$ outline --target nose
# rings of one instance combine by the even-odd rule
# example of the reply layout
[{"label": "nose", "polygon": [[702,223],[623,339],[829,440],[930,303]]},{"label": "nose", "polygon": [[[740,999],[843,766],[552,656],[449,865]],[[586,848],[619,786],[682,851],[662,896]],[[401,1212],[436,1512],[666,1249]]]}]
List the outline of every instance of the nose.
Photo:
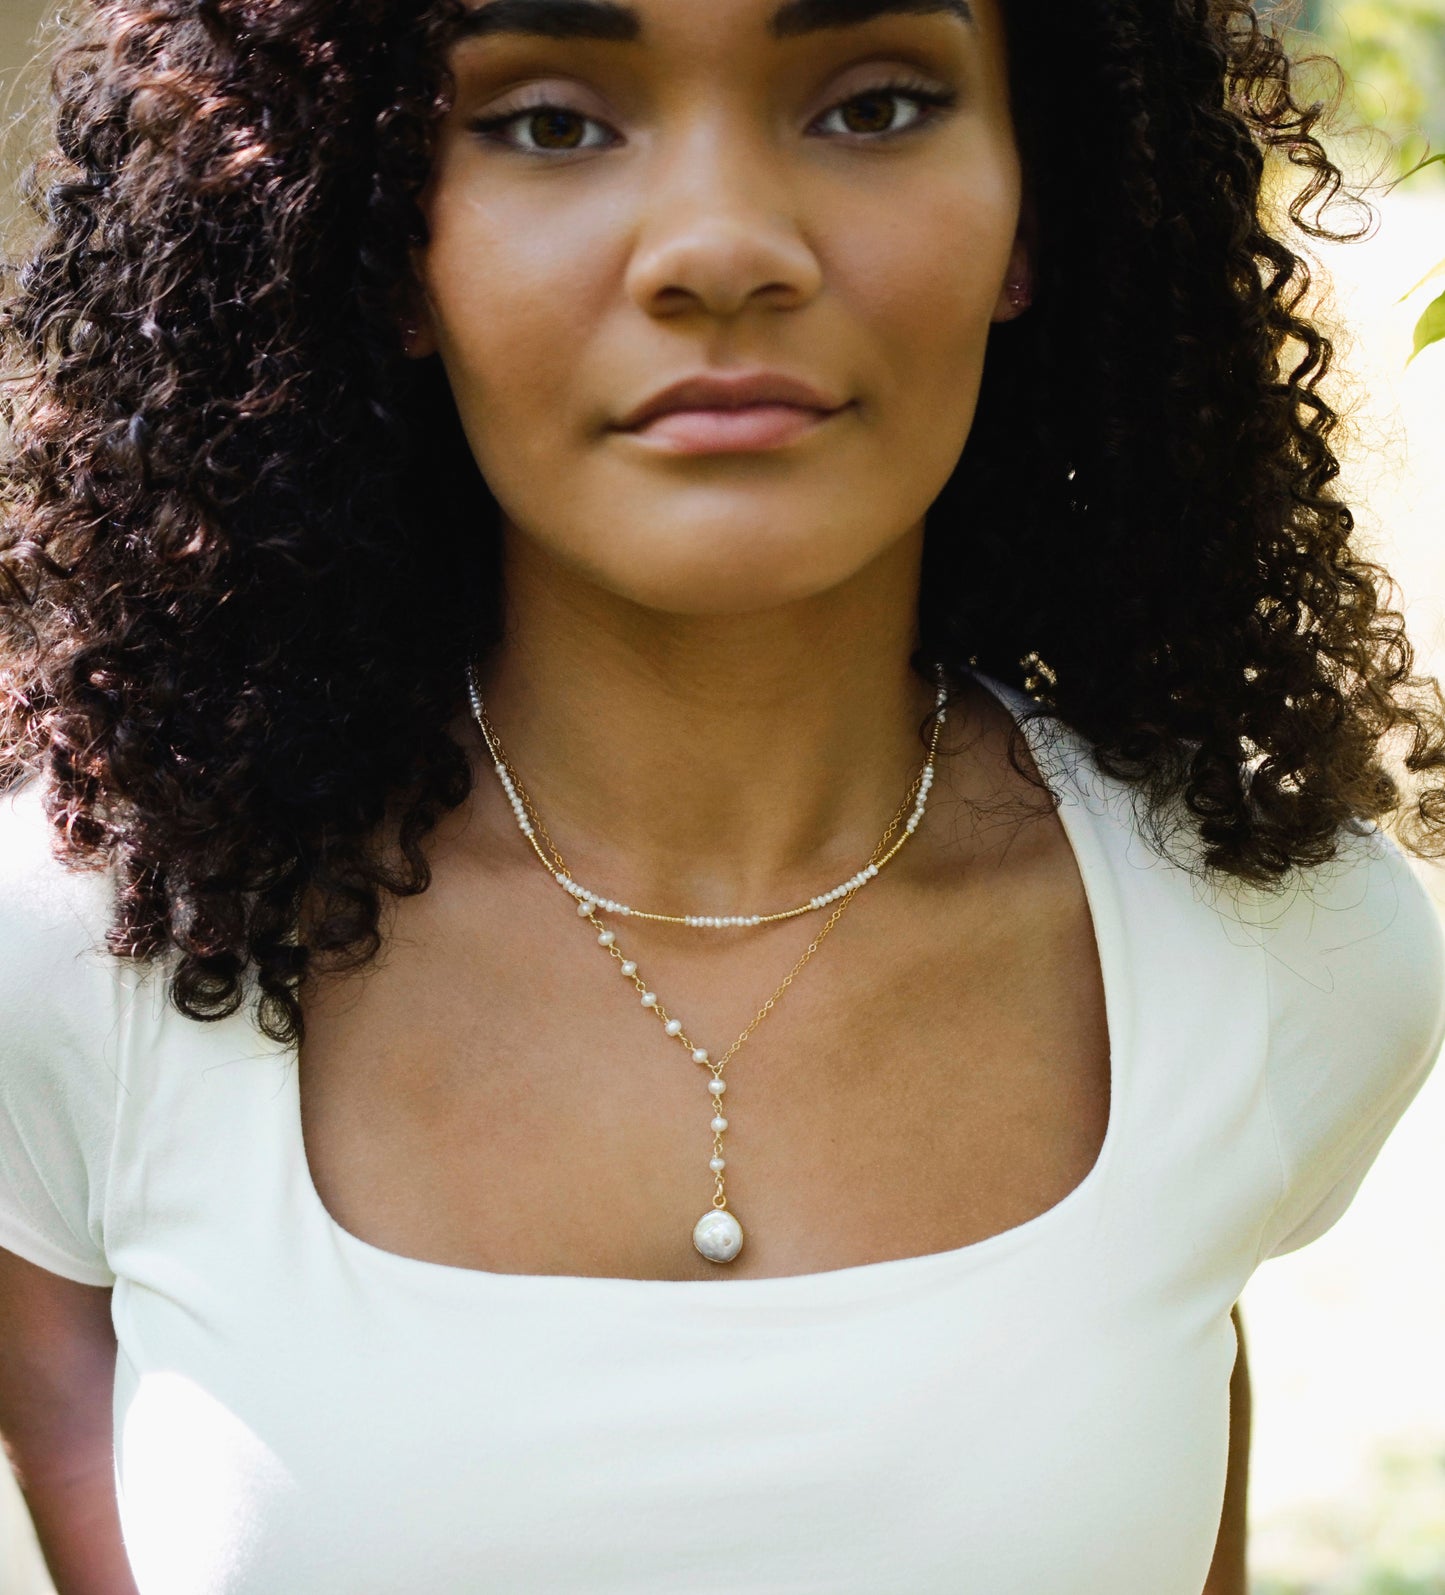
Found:
[{"label": "nose", "polygon": [[734,317],[755,301],[773,309],[799,308],[820,291],[822,267],[800,228],[796,177],[781,169],[779,155],[763,139],[724,125],[723,118],[709,118],[682,136],[649,173],[644,210],[626,277],[626,292],[650,315],[671,316],[701,311],[716,317]]}]

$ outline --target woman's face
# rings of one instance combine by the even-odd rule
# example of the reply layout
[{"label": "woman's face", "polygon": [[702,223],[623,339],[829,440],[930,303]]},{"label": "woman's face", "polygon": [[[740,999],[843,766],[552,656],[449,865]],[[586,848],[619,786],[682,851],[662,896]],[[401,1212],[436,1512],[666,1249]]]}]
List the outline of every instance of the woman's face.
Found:
[{"label": "woman's face", "polygon": [[[1005,42],[996,0],[571,0],[491,0],[475,7],[450,60],[457,86],[423,202],[431,233],[416,262],[425,305],[412,352],[439,350],[472,448],[509,530],[606,590],[653,609],[692,615],[749,612],[821,593],[853,576],[913,531],[953,470],[972,422],[990,324],[1015,313],[1004,283],[1026,267],[1019,235],[1022,178],[1007,97]],[[628,414],[682,378],[766,373],[802,380],[832,411],[758,404],[719,417],[717,395],[691,396],[713,411],[627,429]]]}]

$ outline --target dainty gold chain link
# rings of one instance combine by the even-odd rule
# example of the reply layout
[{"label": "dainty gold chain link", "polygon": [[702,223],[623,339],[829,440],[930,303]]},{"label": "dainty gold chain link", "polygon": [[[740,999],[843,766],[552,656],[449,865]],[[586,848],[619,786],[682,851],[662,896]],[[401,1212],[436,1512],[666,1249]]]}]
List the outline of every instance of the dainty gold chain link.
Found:
[{"label": "dainty gold chain link", "polygon": [[813,940],[775,991],[761,1007],[751,1022],[716,1063],[715,1068],[720,1069],[736,1052],[773,1008],[797,975],[817,951],[820,945],[856,895],[856,889],[844,897]]}]

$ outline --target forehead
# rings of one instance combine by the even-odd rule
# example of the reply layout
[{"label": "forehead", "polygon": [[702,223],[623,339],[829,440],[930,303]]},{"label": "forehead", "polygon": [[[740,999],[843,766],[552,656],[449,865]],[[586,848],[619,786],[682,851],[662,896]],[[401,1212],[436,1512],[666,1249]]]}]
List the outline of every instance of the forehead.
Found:
[{"label": "forehead", "polygon": [[[618,0],[490,0],[468,9],[457,25],[456,38],[516,36],[642,44],[648,42],[649,32],[645,10]],[[759,11],[767,35],[778,41],[852,28],[886,16],[938,16],[950,18],[971,31],[977,24],[973,0],[784,0]],[[685,5],[697,0],[680,0]]]}]

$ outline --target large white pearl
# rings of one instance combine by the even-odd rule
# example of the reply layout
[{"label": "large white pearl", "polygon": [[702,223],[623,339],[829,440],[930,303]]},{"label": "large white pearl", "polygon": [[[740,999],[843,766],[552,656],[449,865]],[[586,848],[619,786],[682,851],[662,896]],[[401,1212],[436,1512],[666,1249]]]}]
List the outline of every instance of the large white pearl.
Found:
[{"label": "large white pearl", "polygon": [[626,960],[620,965],[621,973],[626,977],[631,977],[636,974],[637,968],[635,961],[630,960]]},{"label": "large white pearl", "polygon": [[664,1026],[665,1033],[670,1036],[676,1036],[681,1033],[682,1026],[681,1022],[676,1019],[669,1019]]},{"label": "large white pearl", "polygon": [[726,1089],[726,1082],[720,1078],[714,1077],[707,1082],[707,1089],[716,1097],[722,1094]]},{"label": "large white pearl", "polygon": [[741,1250],[744,1236],[741,1226],[727,1209],[711,1209],[698,1220],[693,1232],[694,1247],[708,1260],[719,1263],[732,1261]]}]

